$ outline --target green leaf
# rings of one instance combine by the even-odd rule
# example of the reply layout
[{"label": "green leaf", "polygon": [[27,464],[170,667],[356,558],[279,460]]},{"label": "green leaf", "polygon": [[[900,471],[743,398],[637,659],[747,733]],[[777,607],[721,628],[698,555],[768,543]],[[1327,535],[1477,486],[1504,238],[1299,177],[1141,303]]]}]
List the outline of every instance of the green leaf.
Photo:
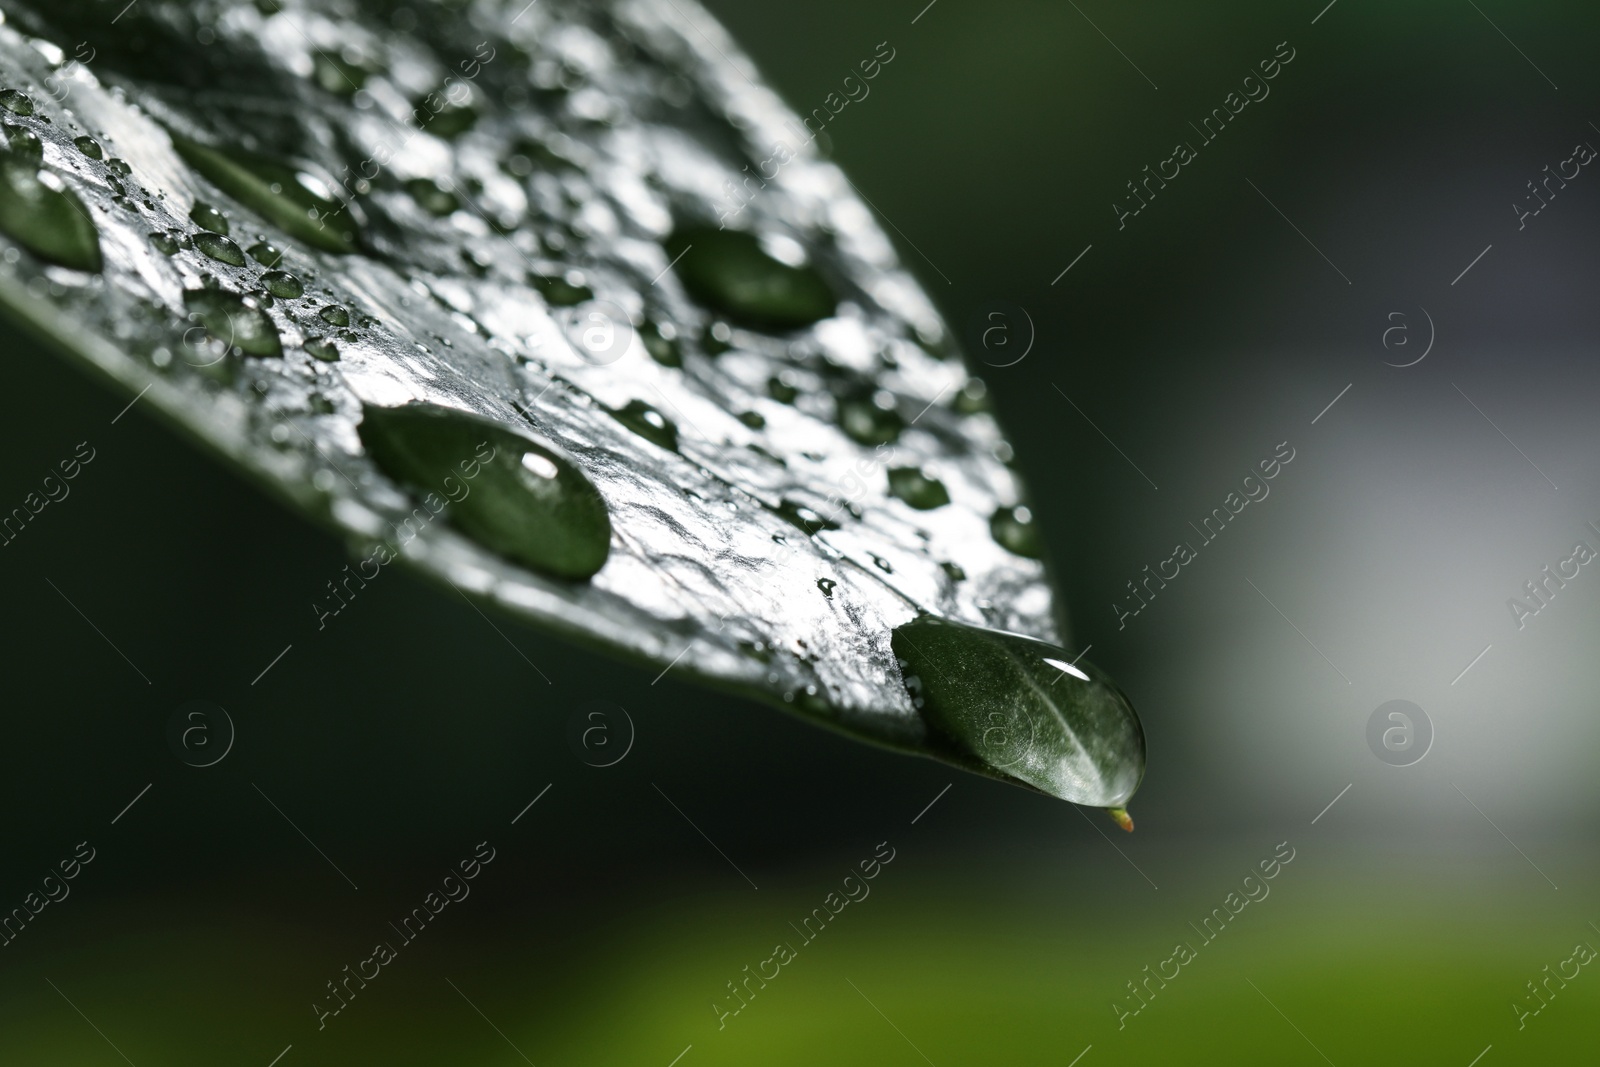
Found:
[{"label": "green leaf", "polygon": [[[99,6],[16,0],[0,25],[0,103],[6,110],[0,306],[346,540],[363,560],[394,558],[523,618],[673,672],[733,688],[865,739],[994,773],[951,693],[918,710],[901,678],[898,628],[926,615],[1065,642],[1011,451],[928,297],[903,268],[869,210],[721,29],[689,0],[447,4],[266,0],[253,5],[144,0],[111,20]],[[1062,771],[1005,770],[1007,778],[1092,804],[1129,791],[1138,774],[1085,750],[1100,783],[1062,746],[1092,741],[1078,725],[1050,741]],[[983,669],[1031,701],[1032,669]],[[760,186],[742,180],[752,158],[785,160]]]}]

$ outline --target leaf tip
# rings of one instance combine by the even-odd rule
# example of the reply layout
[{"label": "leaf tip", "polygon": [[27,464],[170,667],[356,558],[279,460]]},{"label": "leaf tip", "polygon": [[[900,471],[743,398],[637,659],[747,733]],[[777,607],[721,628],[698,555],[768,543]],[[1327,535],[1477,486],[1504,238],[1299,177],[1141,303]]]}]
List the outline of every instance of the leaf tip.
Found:
[{"label": "leaf tip", "polygon": [[1125,808],[1117,807],[1107,809],[1112,818],[1119,827],[1123,830],[1130,833],[1134,831],[1135,827],[1133,820]]}]

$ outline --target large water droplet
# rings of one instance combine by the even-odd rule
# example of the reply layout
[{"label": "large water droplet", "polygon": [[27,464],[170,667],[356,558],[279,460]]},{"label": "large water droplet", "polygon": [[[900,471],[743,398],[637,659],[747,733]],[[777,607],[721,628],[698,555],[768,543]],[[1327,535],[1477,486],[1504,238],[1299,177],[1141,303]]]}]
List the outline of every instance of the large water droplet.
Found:
[{"label": "large water droplet", "polygon": [[678,427],[653,407],[641,400],[634,400],[620,408],[612,411],[613,416],[626,427],[660,447],[674,452],[678,450]]},{"label": "large water droplet", "polygon": [[347,327],[350,322],[348,310],[340,305],[328,305],[319,310],[319,317],[328,324],[338,327]]},{"label": "large water droplet", "polygon": [[193,236],[194,246],[211,259],[234,266],[241,267],[246,265],[244,253],[234,241],[218,233],[201,231]]},{"label": "large water droplet", "polygon": [[1024,506],[999,508],[992,516],[990,522],[991,533],[995,541],[1014,554],[1034,559],[1042,558],[1042,544],[1031,510]]},{"label": "large water droplet", "polygon": [[1018,635],[924,615],[893,630],[891,641],[909,696],[947,759],[985,774],[1021,782],[1073,803],[1120,809],[1138,788],[1145,769],[1145,744],[1141,725],[1126,695],[1095,667],[1058,646]]},{"label": "large water droplet", "polygon": [[698,228],[676,231],[666,242],[667,255],[677,260],[673,269],[693,297],[701,302],[749,325],[782,329],[800,328],[834,314],[836,298],[821,275],[810,264],[797,266],[782,262],[765,251],[755,236],[739,231]]},{"label": "large water droplet", "polygon": [[102,265],[98,231],[82,201],[71,190],[63,188],[53,175],[36,173],[31,163],[14,157],[0,160],[0,231],[42,259],[73,269],[98,272]]},{"label": "large water droplet", "polygon": [[226,216],[218,209],[206,202],[197,200],[193,205],[188,217],[199,226],[205,230],[226,236],[230,233],[230,224]]},{"label": "large water droplet", "polygon": [[941,481],[926,474],[923,470],[913,467],[899,467],[888,469],[889,493],[917,510],[928,510],[950,504],[950,498],[947,489]]},{"label": "large water droplet", "polygon": [[34,112],[34,103],[27,95],[13,89],[0,90],[0,107],[14,114],[21,116],[31,116]]},{"label": "large water droplet", "polygon": [[305,289],[298,279],[288,272],[273,270],[262,275],[261,280],[264,288],[274,296],[285,299],[293,299],[302,296]]},{"label": "large water droplet", "polygon": [[191,316],[212,336],[230,348],[236,348],[248,355],[273,358],[282,354],[280,337],[271,317],[264,311],[248,302],[239,294],[223,289],[204,288],[184,291],[184,303]]},{"label": "large water droplet", "polygon": [[536,571],[564,579],[587,579],[602,567],[610,550],[611,526],[606,504],[590,480],[558,450],[481,417],[422,402],[395,408],[365,407],[358,433],[372,458],[389,476],[416,489],[448,499],[448,521],[486,547]]},{"label": "large water droplet", "polygon": [[79,136],[73,140],[74,145],[81,153],[90,158],[97,160],[103,159],[103,152],[100,145],[92,138],[87,136]]},{"label": "large water droplet", "polygon": [[42,164],[43,158],[42,144],[37,136],[31,131],[21,127],[4,123],[3,130],[8,151],[20,160],[31,164],[36,167]]},{"label": "large water droplet", "polygon": [[355,250],[358,232],[344,205],[309,189],[301,173],[279,162],[239,150],[213,148],[175,136],[172,143],[184,160],[229,196],[307,244],[325,251],[344,254]]},{"label": "large water droplet", "polygon": [[257,262],[269,268],[276,268],[281,262],[283,254],[277,247],[265,241],[260,241],[250,247],[247,251],[249,256]]}]

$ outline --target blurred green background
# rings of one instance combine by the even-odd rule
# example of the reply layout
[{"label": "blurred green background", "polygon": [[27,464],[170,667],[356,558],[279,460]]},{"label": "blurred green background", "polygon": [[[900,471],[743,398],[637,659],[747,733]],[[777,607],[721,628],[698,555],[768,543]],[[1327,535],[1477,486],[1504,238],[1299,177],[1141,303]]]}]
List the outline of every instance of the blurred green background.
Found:
[{"label": "blurred green background", "polygon": [[[1585,942],[1598,947],[1595,641],[1600,635],[1600,580],[1583,573],[1520,630],[1505,603],[1600,521],[1596,268],[1600,191],[1584,173],[1520,231],[1513,204],[1579,141],[1597,142],[1596,10],[1576,3],[1274,3],[767,5],[710,5],[794,108],[809,112],[884,40],[897,57],[828,128],[831,153],[881,212],[907,263],[964,335],[996,299],[1026,309],[1036,339],[1020,364],[984,371],[1034,493],[1081,647],[1122,682],[1143,714],[1151,755],[1130,838],[1095,813],[844,740],[772,711],[591,655],[397,571],[318,632],[311,602],[347,561],[340,543],[265,498],[133,408],[36,347],[7,336],[13,405],[0,427],[0,500],[18,501],[83,440],[97,458],[0,556],[9,595],[1,908],[17,907],[82,840],[97,858],[0,953],[0,1060],[28,1064],[200,1063],[577,1064],[1430,1064],[1586,1062],[1600,1034],[1600,978],[1581,970],[1520,1025],[1514,1005]],[[482,840],[498,851],[473,886],[320,1032],[313,1002]],[[1272,490],[1120,630],[1114,602],[1284,440],[1296,450]],[[1111,204],[1285,40],[1295,60],[1123,230]],[[167,720],[191,698],[224,705],[239,728],[234,750],[214,768],[185,767],[166,747]],[[1395,697],[1418,703],[1436,734],[1423,761],[1395,768],[1368,750],[1367,719]],[[626,707],[638,733],[627,759],[595,769],[568,747],[569,722],[597,698]],[[791,930],[885,840],[897,858],[809,945]],[[1193,930],[1282,841],[1296,857],[1213,943]],[[734,982],[786,940],[798,957],[719,1030]],[[1183,940],[1198,954],[1136,1017],[1129,987]],[[1396,321],[1408,324],[1410,348],[1383,346]]]}]

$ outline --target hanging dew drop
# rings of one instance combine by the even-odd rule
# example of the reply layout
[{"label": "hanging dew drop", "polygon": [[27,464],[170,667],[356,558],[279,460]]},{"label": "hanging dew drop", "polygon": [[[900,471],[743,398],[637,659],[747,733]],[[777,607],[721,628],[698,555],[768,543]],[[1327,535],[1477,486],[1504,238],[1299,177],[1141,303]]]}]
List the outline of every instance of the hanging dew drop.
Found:
[{"label": "hanging dew drop", "polygon": [[1092,664],[1055,645],[1023,636],[924,615],[893,630],[891,642],[909,696],[947,759],[985,774],[1024,784],[1073,803],[1108,808],[1123,828],[1132,828],[1124,807],[1139,785],[1146,765],[1143,730],[1128,697]]}]

